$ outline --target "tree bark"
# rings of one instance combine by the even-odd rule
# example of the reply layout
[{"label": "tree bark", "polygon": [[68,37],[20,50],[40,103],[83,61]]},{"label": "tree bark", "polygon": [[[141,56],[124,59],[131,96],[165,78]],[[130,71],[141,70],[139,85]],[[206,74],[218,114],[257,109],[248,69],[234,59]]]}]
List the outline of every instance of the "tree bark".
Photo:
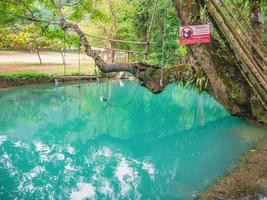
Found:
[{"label": "tree bark", "polygon": [[[262,0],[250,0],[251,8],[251,24],[253,29],[260,39],[262,42],[263,40],[263,25],[260,21],[260,18],[259,18],[262,14],[262,10],[261,6],[262,4]],[[257,45],[258,41],[253,37],[252,38],[252,39]]]},{"label": "tree bark", "polygon": [[[207,11],[210,15],[210,19],[214,27],[214,29],[221,37],[217,42],[213,37],[212,44],[192,45],[187,46],[188,51],[193,58],[195,71],[204,71],[205,74],[209,81],[210,85],[208,89],[218,101],[222,103],[231,113],[243,116],[256,116],[254,113],[254,106],[255,102],[259,105],[258,98],[254,96],[256,95],[258,90],[255,84],[259,86],[261,93],[261,113],[266,113],[266,109],[264,109],[265,102],[267,101],[265,93],[266,93],[266,77],[264,69],[266,69],[266,65],[258,63],[258,60],[255,60],[254,56],[246,46],[245,42],[236,35],[231,35],[229,31],[229,27],[225,26],[223,18],[219,24],[211,13],[214,12],[219,16],[219,11],[213,11],[217,8],[208,7]],[[202,24],[199,14],[200,12],[200,6],[209,6],[214,1],[210,1],[195,0],[191,1],[181,0],[172,0],[177,11],[178,19],[180,19],[181,25],[189,25]],[[250,70],[254,78],[252,84],[247,79],[248,73]],[[247,71],[243,71],[242,68],[248,65]],[[221,29],[224,25],[225,29]],[[247,60],[243,62],[245,58]]]},{"label": "tree bark", "polygon": [[[203,71],[208,79],[210,84],[210,88],[209,90],[212,95],[233,114],[239,115],[243,115],[248,112],[246,106],[241,104],[237,101],[234,100],[231,96],[231,92],[218,73],[221,66],[218,66],[218,62],[214,59],[215,57],[212,51],[216,51],[220,48],[214,46],[205,44],[200,44],[196,45],[191,45],[187,46],[189,52],[193,58],[195,63],[196,63],[194,67],[196,71]],[[201,10],[197,1],[173,0],[174,5],[176,9],[181,25],[192,25],[201,24],[200,17],[195,15]],[[243,88],[239,87],[238,90],[243,90]],[[247,91],[242,91],[242,93],[247,93]],[[244,103],[248,103],[245,100]],[[247,96],[246,94],[242,96]]]}]

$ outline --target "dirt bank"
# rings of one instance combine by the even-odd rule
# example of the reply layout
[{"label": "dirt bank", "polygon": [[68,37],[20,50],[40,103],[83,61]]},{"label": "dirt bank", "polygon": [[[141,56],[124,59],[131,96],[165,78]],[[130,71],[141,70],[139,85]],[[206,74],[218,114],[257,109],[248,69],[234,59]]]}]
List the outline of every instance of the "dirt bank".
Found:
[{"label": "dirt bank", "polygon": [[40,84],[51,83],[55,81],[53,80],[26,80],[24,81],[15,81],[17,82],[9,81],[0,81],[0,88],[5,88],[14,87],[26,85]]},{"label": "dirt bank", "polygon": [[[97,78],[100,78],[100,77],[94,76],[62,76],[60,77],[55,77],[48,79],[30,80],[9,81],[4,80],[0,80],[0,88],[5,88],[21,86],[26,85],[41,84],[52,83],[59,82],[57,83],[62,83],[69,82],[67,83],[76,82],[92,82],[97,80]],[[103,79],[106,77],[101,77],[102,80]]]},{"label": "dirt bank", "polygon": [[205,199],[213,200],[211,199],[229,200],[233,199],[256,200],[263,200],[267,199],[267,139],[259,143],[257,148],[249,151],[241,160],[241,164],[233,172],[219,180],[205,192],[200,195],[200,199]]}]

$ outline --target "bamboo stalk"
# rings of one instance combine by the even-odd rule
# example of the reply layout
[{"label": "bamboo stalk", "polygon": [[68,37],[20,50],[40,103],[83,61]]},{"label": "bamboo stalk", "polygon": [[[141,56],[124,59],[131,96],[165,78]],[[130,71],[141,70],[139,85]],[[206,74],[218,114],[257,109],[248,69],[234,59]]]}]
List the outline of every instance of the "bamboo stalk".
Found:
[{"label": "bamboo stalk", "polygon": [[[242,49],[249,59],[248,61],[255,67],[250,69],[254,72],[256,76],[261,75],[258,78],[259,81],[264,81],[262,82],[266,90],[267,90],[267,78],[266,80],[267,75],[265,71],[266,66],[264,63],[262,67],[260,62],[259,64],[257,57],[256,58],[254,54],[253,53],[250,48],[247,44],[241,37],[237,32],[234,27],[224,14],[223,14],[221,10],[219,12],[224,20],[229,29],[231,30],[235,37],[238,43],[238,45],[240,45]],[[252,69],[256,68],[255,69],[255,70]],[[218,8],[219,10],[219,7]]]},{"label": "bamboo stalk", "polygon": [[[235,47],[236,57],[237,55],[243,64],[240,66],[241,70],[240,70],[244,77],[245,78],[252,89],[259,98],[263,106],[267,109],[267,104],[266,99],[267,101],[267,96],[266,92],[258,82],[255,76],[251,71],[248,63],[244,62],[241,58],[243,56],[246,58],[244,59],[248,59],[246,55],[242,55],[245,53],[240,52],[243,50],[240,48],[236,48]],[[216,9],[212,4],[208,3],[207,4],[209,11],[212,15],[223,33],[229,33],[224,35],[226,36],[226,37],[230,43],[236,44],[237,42],[235,39],[234,35],[229,30],[223,21],[222,16],[220,16],[216,15],[215,11]]]},{"label": "bamboo stalk", "polygon": [[265,54],[267,53],[267,50],[265,46],[261,40],[255,32],[248,21],[247,20],[245,16],[243,15],[241,11],[233,0],[231,0],[231,2],[234,6],[236,10],[237,10],[241,17],[243,19],[247,26],[250,30],[258,42],[260,45],[261,43],[261,46]]},{"label": "bamboo stalk", "polygon": [[[266,77],[267,77],[261,70],[255,61],[252,54],[251,53],[249,48],[247,48],[246,44],[242,39],[238,33],[236,31],[231,23],[223,13],[220,8],[214,0],[211,0],[210,2],[215,8],[219,14],[230,31],[231,31],[235,38],[238,45],[234,45],[238,48],[239,45],[243,51],[244,55],[245,55],[244,58],[249,58],[245,60],[247,61],[245,62],[249,64],[251,71],[252,69],[253,74],[257,77],[258,81],[262,84],[265,89],[266,92],[267,90],[267,82]],[[240,51],[240,52],[242,56],[242,51]]]},{"label": "bamboo stalk", "polygon": [[265,69],[263,66],[263,69],[266,73],[267,67],[266,69],[267,62],[264,56],[256,45],[248,35],[242,26],[233,13],[224,1],[221,1],[222,4],[225,8],[228,13],[232,18],[237,25],[240,29],[243,34],[244,34],[255,50],[258,55],[259,55],[260,59],[264,62],[265,66]]},{"label": "bamboo stalk", "polygon": [[153,11],[152,10],[152,15],[148,31],[147,40],[145,48],[144,61],[147,59],[149,46],[150,44],[150,40],[152,29],[152,27],[153,25],[156,12],[157,4],[157,0],[154,0]]}]

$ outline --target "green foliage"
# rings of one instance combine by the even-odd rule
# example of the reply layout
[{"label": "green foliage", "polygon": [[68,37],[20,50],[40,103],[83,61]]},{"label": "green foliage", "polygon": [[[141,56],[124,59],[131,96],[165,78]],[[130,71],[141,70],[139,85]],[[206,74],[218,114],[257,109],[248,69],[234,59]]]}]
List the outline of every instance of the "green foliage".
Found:
[{"label": "green foliage", "polygon": [[51,80],[52,78],[53,77],[49,75],[44,73],[26,72],[22,72],[18,73],[1,73],[0,76],[0,81],[14,82],[27,81],[32,81],[47,80]]},{"label": "green foliage", "polygon": [[48,37],[48,34],[44,35],[42,31],[39,27],[32,24],[28,25],[24,25],[26,26],[19,25],[15,25],[11,27],[8,27],[4,28],[4,27],[0,28],[0,49],[29,49],[46,48],[54,50],[60,49],[63,47],[62,43],[59,39],[53,38]]},{"label": "green foliage", "polygon": [[[153,27],[152,31],[151,40],[152,45],[150,46],[149,53],[148,62],[152,64],[160,64],[163,66],[173,66],[177,61],[179,57],[184,57],[186,54],[186,47],[179,45],[179,23],[176,16],[176,12],[171,0],[157,0],[157,10]],[[152,9],[153,8],[152,1],[140,0],[134,0],[135,5],[137,8],[135,19],[135,25],[138,36],[144,38],[145,41],[151,19]]]},{"label": "green foliage", "polygon": [[[111,0],[107,1],[99,0],[68,0],[64,1],[56,0],[46,0],[42,1],[38,0],[22,0],[18,3],[0,2],[0,23],[9,29],[11,35],[5,36],[4,34],[0,35],[0,48],[41,48],[62,49],[63,47],[64,33],[58,27],[44,22],[58,22],[62,16],[66,19],[77,23],[88,33],[107,38],[123,40],[146,41],[147,37],[148,27],[150,23],[152,10],[152,1],[142,0]],[[158,0],[154,26],[153,26],[151,42],[154,44],[150,46],[148,61],[149,63],[166,65],[169,66],[175,64],[178,56],[184,56],[186,53],[185,48],[180,47],[178,40],[178,28],[179,24],[177,20],[175,10],[172,4],[171,0]],[[91,44],[97,46],[108,46],[112,45],[113,48],[117,48],[140,51],[144,52],[144,46],[122,43],[109,44],[108,41],[90,40]],[[68,33],[66,42],[68,47],[73,47],[77,48],[78,40],[77,35]],[[21,27],[14,27],[15,23],[31,26],[26,30]],[[135,55],[134,60],[142,60],[143,56],[139,55]],[[29,19],[33,19],[40,22],[35,23],[35,27],[31,24]],[[6,29],[1,32],[5,33]]]},{"label": "green foliage", "polygon": [[207,88],[209,83],[208,80],[203,71],[198,72],[200,73],[194,74],[193,73],[192,69],[188,68],[187,70],[189,75],[186,81],[187,82],[183,82],[183,85],[188,85],[190,89],[191,88],[192,88],[200,93],[205,92]]},{"label": "green foliage", "polygon": [[[64,37],[64,33],[57,24],[62,17],[68,20],[79,24],[82,28],[84,32],[103,37],[113,39],[123,40],[146,41],[152,13],[153,4],[154,0],[150,1],[146,0],[111,0],[107,1],[103,0],[52,0],[22,0],[18,1],[0,1],[0,25],[3,25],[0,29],[0,48],[49,48],[58,50],[63,48]],[[152,64],[159,64],[163,66],[174,66],[178,61],[179,57],[185,57],[187,53],[185,46],[179,45],[179,21],[177,20],[176,11],[171,0],[157,0],[157,10],[154,25],[152,29],[151,42],[149,50],[148,62]],[[111,46],[115,48],[139,51],[144,52],[144,46],[116,42],[112,44],[108,42],[90,38],[89,41],[94,46]],[[245,15],[250,18],[250,0],[238,0],[237,4]],[[66,43],[68,48],[78,48],[78,37],[74,34],[68,32]],[[203,22],[207,22],[208,18],[205,14],[206,7],[197,14],[201,18]],[[143,55],[134,55],[134,61],[143,60]],[[266,2],[265,1],[263,6],[265,13],[267,8]],[[264,37],[266,43],[267,40],[267,34],[265,30]],[[21,24],[24,26],[18,26],[13,24]],[[216,38],[220,36],[213,34]],[[224,1],[229,4],[229,0]],[[31,24],[34,20],[35,25]]]}]

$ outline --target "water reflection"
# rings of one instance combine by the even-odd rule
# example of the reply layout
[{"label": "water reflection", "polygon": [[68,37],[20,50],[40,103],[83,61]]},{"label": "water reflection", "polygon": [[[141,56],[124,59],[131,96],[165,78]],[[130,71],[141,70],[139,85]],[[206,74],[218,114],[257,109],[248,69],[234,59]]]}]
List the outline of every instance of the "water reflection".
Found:
[{"label": "water reflection", "polygon": [[[137,92],[130,104],[124,106],[131,98],[136,85],[135,83],[125,82],[125,86],[121,88],[118,82],[109,83],[109,90],[107,98],[111,104],[115,104],[117,107],[110,107],[106,103],[99,100],[100,96],[106,93],[106,83],[85,85],[81,87],[71,86],[55,87],[35,87],[25,88],[17,90],[7,91],[2,95],[0,107],[1,111],[0,116],[0,130],[8,132],[18,136],[23,135],[23,137],[29,136],[29,140],[35,133],[44,132],[58,136],[74,133],[90,134],[92,138],[102,134],[111,134],[118,137],[131,137],[132,135],[141,134],[155,130],[162,130],[166,129],[170,134],[197,126],[203,125],[208,122],[224,117],[228,115],[223,108],[207,95],[199,95],[194,92],[172,86],[164,94],[156,96],[141,88]],[[166,133],[158,132],[157,134],[167,135]],[[22,129],[25,133],[21,134]]]},{"label": "water reflection", "polygon": [[265,131],[251,126],[239,119],[228,116],[221,106],[206,95],[200,96],[193,92],[181,88],[171,87],[162,95],[154,96],[141,87],[138,91],[133,102],[126,107],[120,107],[131,97],[133,89],[136,85],[130,82],[124,82],[123,88],[116,82],[110,83],[108,99],[119,106],[111,107],[98,100],[102,92],[96,84],[84,85],[80,88],[75,86],[53,87],[33,87],[16,90],[4,91],[5,95],[1,95],[0,132],[0,197],[11,199],[17,198],[37,199],[41,197],[48,199],[153,199],[192,199],[198,192],[206,187],[218,177],[226,173],[230,166],[236,162],[239,156],[258,140],[264,137]]}]

